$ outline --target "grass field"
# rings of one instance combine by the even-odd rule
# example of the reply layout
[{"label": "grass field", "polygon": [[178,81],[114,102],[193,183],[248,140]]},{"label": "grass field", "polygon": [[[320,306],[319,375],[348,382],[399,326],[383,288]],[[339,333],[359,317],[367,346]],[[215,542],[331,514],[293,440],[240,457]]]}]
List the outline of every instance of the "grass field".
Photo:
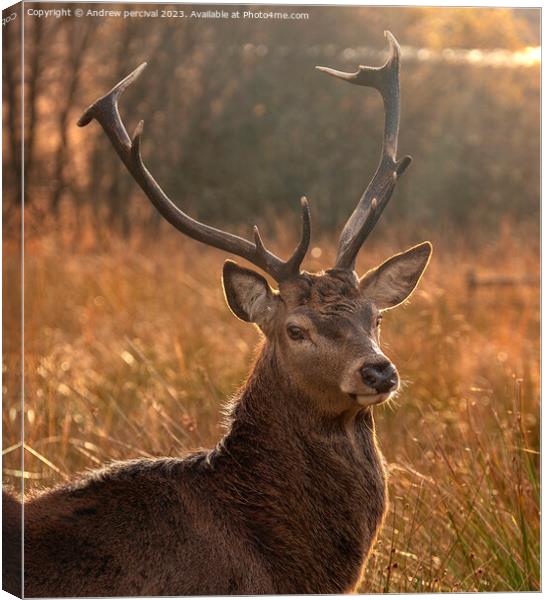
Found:
[{"label": "grass field", "polygon": [[[450,241],[440,232],[431,266],[411,302],[384,317],[382,346],[399,368],[404,385],[393,406],[375,409],[379,440],[389,468],[390,508],[381,535],[368,564],[360,588],[361,592],[539,590],[539,292],[536,286],[508,286],[467,291],[466,270],[472,266],[480,273],[539,277],[538,235],[515,235],[509,225],[476,249],[468,248],[469,232]],[[191,448],[212,446],[221,435],[224,398],[234,392],[248,372],[258,338],[257,330],[235,319],[225,305],[219,281],[224,254],[184,239],[166,228],[155,242],[135,238],[125,242],[112,237],[99,243],[83,236],[75,249],[56,235],[31,238],[26,243],[26,323],[25,488],[51,485],[75,473],[117,459],[140,456],[180,455]],[[363,270],[420,240],[401,234],[366,245],[360,260]],[[15,425],[21,416],[14,407],[4,412],[4,481],[13,482],[18,468]],[[320,240],[305,265],[311,271],[330,264],[333,254],[332,240]],[[289,243],[281,235],[277,250]]]}]

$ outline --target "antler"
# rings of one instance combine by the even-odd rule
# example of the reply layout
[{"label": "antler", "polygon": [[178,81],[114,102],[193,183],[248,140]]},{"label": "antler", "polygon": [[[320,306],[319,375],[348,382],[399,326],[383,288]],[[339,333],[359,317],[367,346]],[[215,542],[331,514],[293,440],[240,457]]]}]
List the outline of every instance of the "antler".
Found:
[{"label": "antler", "polygon": [[269,274],[278,282],[297,275],[308,248],[310,239],[310,213],[307,198],[301,198],[302,222],[302,232],[300,242],[290,258],[285,262],[265,248],[257,227],[254,227],[254,243],[233,234],[219,230],[193,219],[175,205],[164,192],[143,163],[140,150],[143,127],[143,120],[138,124],[132,139],[129,136],[119,114],[118,101],[123,92],[140,76],[148,63],[143,63],[109,92],[89,107],[78,121],[78,126],[83,127],[95,119],[100,123],[119,156],[133,177],[163,217],[184,234],[198,241],[244,258]]},{"label": "antler", "polygon": [[315,67],[320,71],[357,85],[372,87],[380,92],[384,101],[385,121],[382,155],[378,168],[355,209],[345,225],[340,238],[336,261],[336,268],[353,269],[358,252],[375,225],[393,193],[397,180],[407,168],[412,160],[410,156],[405,156],[400,161],[396,160],[400,114],[399,70],[400,48],[395,37],[387,30],[385,34],[389,42],[390,54],[386,63],[380,68],[360,66],[356,73],[347,73],[324,67]]}]

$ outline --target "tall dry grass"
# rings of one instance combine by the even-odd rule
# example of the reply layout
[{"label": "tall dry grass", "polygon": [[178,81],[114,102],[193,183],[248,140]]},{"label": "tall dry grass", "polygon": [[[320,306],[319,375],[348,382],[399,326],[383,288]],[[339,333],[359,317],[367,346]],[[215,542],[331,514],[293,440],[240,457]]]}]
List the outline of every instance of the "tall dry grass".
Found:
[{"label": "tall dry grass", "polygon": [[[539,288],[519,285],[468,292],[465,277],[469,266],[480,272],[539,276],[537,235],[520,236],[528,242],[519,247],[510,224],[500,233],[470,249],[470,239],[481,232],[463,234],[447,243],[448,232],[439,232],[434,259],[421,287],[405,307],[389,313],[383,323],[383,346],[400,370],[404,384],[394,406],[376,409],[378,436],[389,467],[390,509],[378,542],[366,568],[360,588],[362,592],[419,591],[538,590],[539,579]],[[179,455],[192,448],[212,446],[222,433],[221,412],[225,399],[239,386],[249,368],[258,336],[254,328],[237,321],[225,306],[219,282],[223,255],[164,229],[159,240],[103,238],[100,244],[87,234],[67,244],[57,233],[26,240],[25,397],[25,488],[56,484],[81,470],[97,467],[113,459],[141,456]],[[22,415],[13,409],[4,413],[4,480],[13,482],[18,470],[15,425]],[[363,269],[420,239],[396,231],[389,240],[375,241],[363,256]],[[330,263],[333,253],[332,242],[321,240],[306,265],[312,271]],[[280,248],[286,244],[283,234],[278,236]]]}]

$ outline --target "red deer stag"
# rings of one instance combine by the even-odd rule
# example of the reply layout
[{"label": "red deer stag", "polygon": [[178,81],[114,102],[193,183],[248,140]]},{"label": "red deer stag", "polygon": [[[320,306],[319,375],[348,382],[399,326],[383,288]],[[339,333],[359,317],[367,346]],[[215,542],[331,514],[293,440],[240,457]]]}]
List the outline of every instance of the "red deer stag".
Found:
[{"label": "red deer stag", "polygon": [[[100,123],[127,169],[163,217],[187,236],[250,261],[277,282],[278,290],[272,289],[261,274],[228,260],[224,265],[222,280],[227,304],[238,318],[257,325],[264,336],[260,354],[232,406],[229,430],[215,449],[181,458],[140,459],[115,463],[72,482],[40,493],[25,502],[24,592],[29,596],[90,596],[344,593],[355,589],[386,509],[386,485],[382,458],[376,442],[372,408],[390,397],[400,384],[396,368],[380,349],[380,323],[382,312],[400,304],[413,292],[430,258],[431,246],[427,241],[393,257],[359,278],[354,270],[357,253],[378,220],[411,157],[396,159],[400,110],[399,73],[400,49],[394,37],[387,31],[391,55],[381,68],[361,67],[352,75],[319,66],[320,71],[357,85],[376,88],[382,95],[385,109],[385,128],[380,164],[341,234],[334,268],[313,274],[299,270],[310,242],[310,214],[306,199],[302,199],[302,237],[291,257],[285,262],[266,248],[256,226],[253,242],[214,228],[190,218],[168,198],[143,163],[140,152],[142,121],[130,139],[118,112],[118,97],[143,73],[143,64],[88,109],[77,123],[84,127],[94,119]],[[14,542],[19,524],[13,522],[13,499],[6,499],[11,518],[5,540]],[[15,571],[5,575],[6,588],[16,594],[22,590]]]}]

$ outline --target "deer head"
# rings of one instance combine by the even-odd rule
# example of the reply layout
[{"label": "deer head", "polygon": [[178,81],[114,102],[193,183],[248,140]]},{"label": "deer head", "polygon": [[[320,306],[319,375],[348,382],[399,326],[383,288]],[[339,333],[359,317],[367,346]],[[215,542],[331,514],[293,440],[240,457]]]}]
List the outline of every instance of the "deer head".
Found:
[{"label": "deer head", "polygon": [[400,113],[399,70],[400,48],[393,35],[385,32],[391,49],[387,62],[379,68],[361,66],[356,73],[346,73],[323,67],[317,67],[320,71],[354,84],[376,88],[382,95],[385,111],[383,147],[379,167],[341,232],[334,268],[314,274],[300,270],[310,242],[310,213],[307,200],[302,198],[302,235],[290,259],[283,261],[266,248],[256,226],[253,241],[214,228],[191,218],[169,199],[144,165],[140,150],[143,122],[139,123],[132,138],[128,136],[118,110],[118,99],[127,87],[135,81],[146,67],[144,63],[86,110],[77,125],[84,126],[94,119],[100,123],[127,169],[163,217],[184,234],[203,243],[244,258],[272,277],[279,286],[273,290],[261,274],[231,261],[224,263],[223,284],[227,303],[236,316],[259,327],[266,339],[266,347],[291,383],[319,403],[327,412],[338,412],[352,406],[370,406],[384,401],[398,388],[399,380],[396,368],[380,349],[380,324],[382,313],[404,302],[414,290],[429,261],[432,248],[428,241],[393,256],[359,278],[354,269],[357,254],[378,220],[393,192],[397,181],[411,162],[411,157],[396,159]]}]

